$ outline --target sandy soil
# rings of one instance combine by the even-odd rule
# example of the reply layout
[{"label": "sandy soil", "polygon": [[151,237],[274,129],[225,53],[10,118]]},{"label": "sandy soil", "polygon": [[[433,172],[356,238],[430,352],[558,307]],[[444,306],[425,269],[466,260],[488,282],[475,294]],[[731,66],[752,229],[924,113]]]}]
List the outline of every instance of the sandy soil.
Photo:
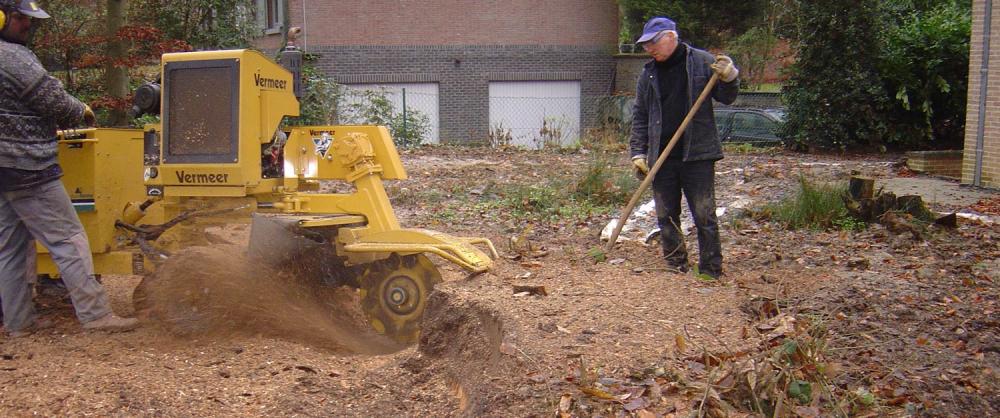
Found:
[{"label": "sandy soil", "polygon": [[[967,416],[1000,414],[997,374],[1000,361],[997,315],[1000,227],[963,220],[956,230],[933,229],[922,241],[875,225],[859,232],[787,231],[769,223],[739,217],[735,207],[722,216],[726,276],[718,282],[664,272],[657,248],[634,241],[625,242],[599,263],[588,252],[601,244],[598,235],[611,216],[599,215],[570,222],[521,223],[507,214],[478,209],[502,184],[545,184],[553,178],[572,178],[582,171],[587,155],[443,148],[403,152],[411,178],[388,186],[402,224],[461,235],[489,237],[502,249],[494,271],[473,277],[437,258],[445,280],[431,296],[419,345],[400,348],[366,328],[350,290],[316,288],[290,275],[250,266],[235,246],[191,250],[196,260],[171,274],[228,301],[205,329],[181,330],[149,320],[137,331],[114,334],[82,332],[69,306],[57,298],[39,297],[41,312],[57,321],[56,327],[21,339],[0,338],[0,411],[3,415],[196,416],[241,415],[324,416],[630,416],[749,415],[749,408],[721,370],[763,358],[821,322],[824,336],[818,353],[829,390],[779,412],[786,416]],[[891,157],[858,158],[771,153],[732,155],[719,162],[717,193],[720,207],[742,201],[769,202],[794,191],[799,175],[827,180],[846,179],[853,170],[882,179],[911,174],[890,164]],[[141,277],[107,275],[103,279],[117,313],[133,314],[132,294]],[[177,285],[158,297],[200,297]],[[244,245],[245,227],[225,231],[227,240]],[[974,206],[996,216],[998,198]],[[544,289],[544,295],[515,293],[515,285]],[[941,202],[931,208],[950,212],[970,207]],[[695,254],[696,240],[689,234],[688,247]]]}]

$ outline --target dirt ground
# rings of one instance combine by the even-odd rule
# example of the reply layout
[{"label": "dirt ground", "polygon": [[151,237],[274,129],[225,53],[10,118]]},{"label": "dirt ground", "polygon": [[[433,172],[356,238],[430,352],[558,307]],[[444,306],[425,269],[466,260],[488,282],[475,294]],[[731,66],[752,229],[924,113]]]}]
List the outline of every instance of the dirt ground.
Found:
[{"label": "dirt ground", "polygon": [[[973,204],[931,203],[932,211],[987,214],[984,222],[960,219],[957,229],[931,227],[919,237],[873,225],[861,231],[788,231],[765,221],[741,216],[743,206],[775,201],[797,189],[799,177],[845,181],[853,170],[882,180],[914,176],[889,157],[815,156],[777,152],[729,155],[717,165],[717,200],[727,211],[721,217],[725,276],[718,282],[664,271],[658,248],[629,240],[604,257],[594,256],[610,214],[564,222],[525,223],[508,213],[489,212],[483,204],[504,184],[546,184],[550,179],[577,177],[589,155],[435,147],[402,153],[411,178],[387,186],[402,225],[492,239],[502,253],[493,271],[472,277],[436,257],[445,279],[431,296],[419,344],[401,348],[367,329],[352,290],[305,287],[287,274],[248,267],[239,252],[248,235],[244,224],[213,233],[236,245],[193,250],[208,263],[189,263],[174,276],[202,280],[195,291],[227,295],[232,305],[208,332],[178,333],[153,321],[132,332],[112,334],[83,332],[65,302],[39,297],[42,313],[56,320],[56,327],[21,339],[0,338],[0,413],[4,415],[190,416],[249,415],[312,416],[750,416],[754,403],[782,416],[1000,416],[1000,330],[997,319],[1000,226],[1000,197],[993,193]],[[133,314],[132,295],[140,276],[104,276],[116,312]],[[696,238],[688,234],[689,251],[696,255]],[[813,394],[801,398],[804,384]]]}]

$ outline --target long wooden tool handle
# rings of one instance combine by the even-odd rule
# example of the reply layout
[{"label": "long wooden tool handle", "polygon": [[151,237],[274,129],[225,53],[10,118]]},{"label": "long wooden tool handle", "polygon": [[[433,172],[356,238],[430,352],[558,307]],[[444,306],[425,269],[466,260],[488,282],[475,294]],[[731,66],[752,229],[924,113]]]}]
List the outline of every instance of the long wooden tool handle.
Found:
[{"label": "long wooden tool handle", "polygon": [[626,221],[632,212],[642,195],[650,186],[656,174],[663,164],[695,115],[709,95],[717,82],[719,77],[718,73],[714,73],[694,104],[682,122],[665,148],[647,174],[637,190],[633,195],[631,199],[624,209],[606,246],[605,251],[610,252],[613,248],[622,229]]}]

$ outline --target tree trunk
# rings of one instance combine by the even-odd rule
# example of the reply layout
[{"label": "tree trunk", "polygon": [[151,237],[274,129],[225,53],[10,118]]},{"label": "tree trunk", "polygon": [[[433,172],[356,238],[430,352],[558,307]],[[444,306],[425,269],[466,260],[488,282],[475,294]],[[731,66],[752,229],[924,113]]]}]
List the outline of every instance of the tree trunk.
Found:
[{"label": "tree trunk", "polygon": [[[105,82],[107,95],[124,103],[128,96],[128,77],[127,68],[120,64],[126,58],[127,50],[125,41],[118,36],[118,32],[125,23],[125,12],[127,8],[127,0],[107,0],[106,21],[106,33],[108,40],[106,55],[108,60],[105,66]],[[112,126],[126,126],[128,122],[128,117],[124,108],[112,108],[108,123]]]}]

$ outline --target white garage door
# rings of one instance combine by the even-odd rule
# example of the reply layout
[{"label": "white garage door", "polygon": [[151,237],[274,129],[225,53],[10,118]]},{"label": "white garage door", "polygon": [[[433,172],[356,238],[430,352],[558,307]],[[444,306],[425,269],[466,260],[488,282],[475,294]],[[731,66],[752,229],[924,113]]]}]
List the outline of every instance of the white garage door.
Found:
[{"label": "white garage door", "polygon": [[[401,117],[403,108],[404,96],[407,112],[416,112],[427,117],[429,124],[429,130],[424,139],[423,143],[439,143],[439,87],[437,83],[392,83],[390,84],[348,84],[344,86],[350,91],[357,92],[369,91],[384,92],[385,96],[393,105],[397,117]],[[357,94],[349,94],[345,97],[349,103],[357,103],[361,100]]]},{"label": "white garage door", "polygon": [[511,145],[535,149],[551,146],[568,146],[578,142],[580,133],[580,103],[581,87],[579,81],[499,81],[489,83],[490,111],[490,131],[493,136],[509,134]]}]

